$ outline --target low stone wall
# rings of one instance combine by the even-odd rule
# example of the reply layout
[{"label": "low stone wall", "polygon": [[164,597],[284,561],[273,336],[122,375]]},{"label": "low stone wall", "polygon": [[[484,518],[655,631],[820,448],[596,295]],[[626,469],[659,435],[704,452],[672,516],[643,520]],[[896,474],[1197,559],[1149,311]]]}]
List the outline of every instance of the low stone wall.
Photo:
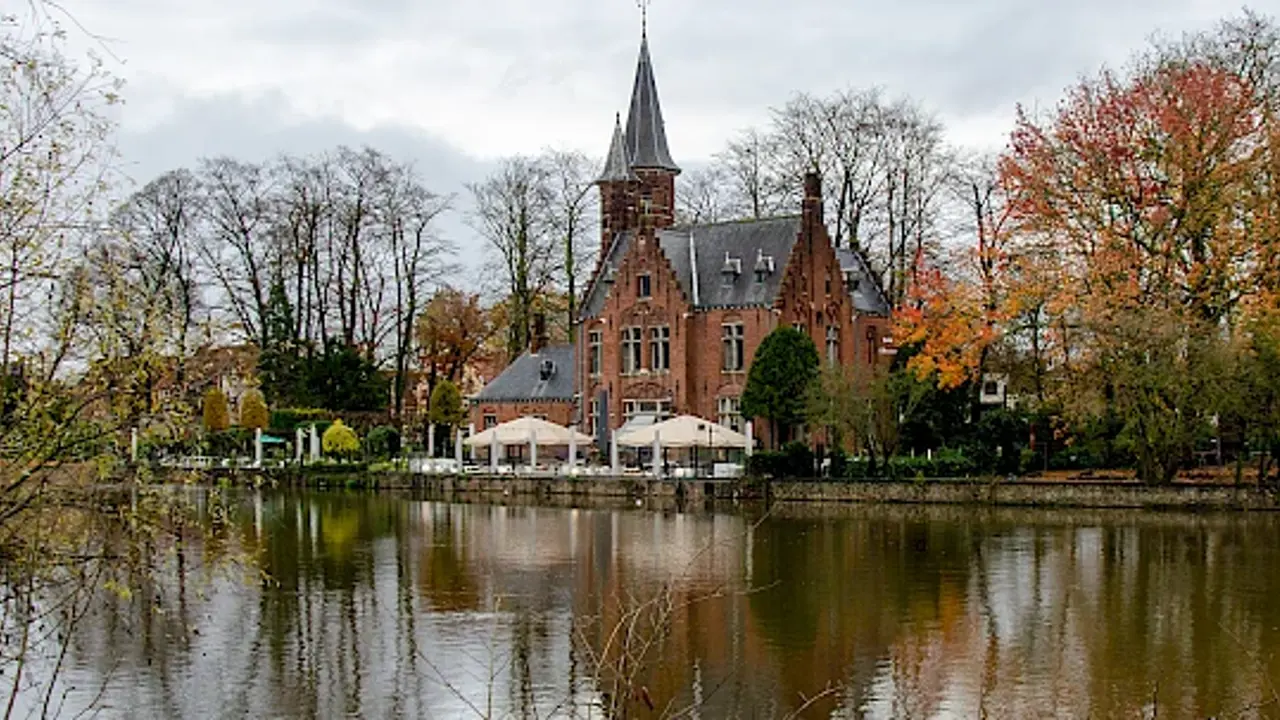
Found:
[{"label": "low stone wall", "polygon": [[[691,483],[630,477],[550,478],[499,476],[417,476],[413,486],[426,492],[444,495],[464,494],[516,496],[566,496],[646,498],[659,498],[687,496],[692,492]],[[731,496],[726,486],[726,496]]]},{"label": "low stone wall", "polygon": [[974,505],[1086,508],[1172,508],[1218,510],[1280,510],[1280,493],[1251,487],[1194,485],[1151,487],[1130,483],[1059,483],[975,480],[933,480],[922,482],[839,482],[791,481],[751,484],[737,482],[656,480],[630,477],[614,478],[516,478],[509,476],[466,476],[458,477],[413,477],[412,486],[433,494],[445,495],[559,496],[704,499],[754,499],[790,503],[849,503]]},{"label": "low stone wall", "polygon": [[[657,480],[637,476],[607,477],[521,477],[506,475],[431,476],[401,472],[351,475],[301,472],[263,473],[277,482],[322,487],[355,487],[414,490],[438,497],[612,498],[694,500],[761,500],[786,503],[843,503],[969,505],[1080,508],[1175,508],[1201,510],[1280,510],[1280,491],[1245,486],[1179,484],[1159,488],[1128,482],[1047,482],[959,479],[897,482],[881,481],[845,482],[795,481],[762,482],[711,480]],[[249,479],[235,474],[232,481]]]},{"label": "low stone wall", "polygon": [[1175,508],[1198,509],[1280,510],[1280,496],[1274,491],[1251,487],[1192,485],[1153,487],[1130,483],[1060,483],[1000,481],[932,480],[923,482],[864,482],[842,483],[805,482],[774,482],[764,488],[767,498],[775,501],[941,504],[971,504],[1013,506],[1103,508]]}]

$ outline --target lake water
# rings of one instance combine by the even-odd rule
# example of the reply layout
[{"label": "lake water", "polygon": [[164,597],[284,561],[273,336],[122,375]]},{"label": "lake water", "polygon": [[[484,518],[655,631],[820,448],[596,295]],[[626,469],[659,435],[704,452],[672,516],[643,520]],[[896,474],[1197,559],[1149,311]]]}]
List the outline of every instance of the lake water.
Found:
[{"label": "lake water", "polygon": [[776,718],[1280,717],[1280,516],[879,506],[695,507],[554,507],[444,503],[398,494],[263,492],[223,498],[231,520],[225,543],[244,555],[241,565],[194,571],[104,599],[104,607],[78,627],[61,681],[65,715],[96,700],[99,716],[189,718],[605,717],[603,703],[627,717]]}]

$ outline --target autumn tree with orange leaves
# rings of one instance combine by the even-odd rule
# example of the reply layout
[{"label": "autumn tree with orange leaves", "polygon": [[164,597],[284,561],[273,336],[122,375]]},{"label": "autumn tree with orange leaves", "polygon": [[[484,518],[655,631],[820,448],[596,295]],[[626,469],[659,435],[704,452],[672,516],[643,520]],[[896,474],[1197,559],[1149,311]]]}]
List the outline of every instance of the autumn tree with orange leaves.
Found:
[{"label": "autumn tree with orange leaves", "polygon": [[1168,482],[1215,422],[1240,409],[1237,354],[1251,347],[1258,309],[1272,305],[1280,284],[1280,35],[1272,22],[1247,13],[1212,31],[1155,47],[1124,71],[1106,71],[1073,87],[1053,112],[1037,116],[1020,109],[1009,145],[993,173],[962,169],[956,181],[970,219],[969,242],[938,264],[919,263],[905,306],[895,313],[895,338],[913,351],[908,368],[944,389],[964,386],[996,366],[1016,378],[1020,394],[1075,420],[1117,412],[1125,423],[1120,438],[1146,482]]},{"label": "autumn tree with orange leaves", "polygon": [[1140,479],[1155,483],[1170,481],[1221,408],[1228,391],[1223,353],[1257,295],[1273,288],[1277,209],[1275,189],[1278,131],[1270,95],[1251,78],[1208,54],[1156,53],[1127,74],[1107,72],[1072,89],[1054,114],[1040,119],[1020,111],[1009,150],[1000,163],[1000,180],[1007,189],[1017,266],[1053,280],[1044,299],[1040,339],[1058,352],[1050,361],[1060,406],[1079,415],[1118,408],[1126,424],[1121,438],[1134,455]]},{"label": "autumn tree with orange leaves", "polygon": [[464,367],[479,355],[493,333],[493,326],[488,313],[481,305],[478,295],[447,287],[436,292],[417,321],[416,334],[420,364],[428,385],[428,396],[433,392],[438,381],[445,378],[456,384],[462,382]]}]

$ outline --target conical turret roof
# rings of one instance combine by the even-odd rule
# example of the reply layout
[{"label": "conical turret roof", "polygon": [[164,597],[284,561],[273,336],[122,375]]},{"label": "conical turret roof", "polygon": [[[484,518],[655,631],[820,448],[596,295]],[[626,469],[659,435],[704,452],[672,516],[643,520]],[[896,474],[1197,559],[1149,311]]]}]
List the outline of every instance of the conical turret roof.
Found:
[{"label": "conical turret roof", "polygon": [[680,168],[675,164],[670,155],[648,46],[647,33],[642,36],[642,40],[625,135],[626,148],[632,168],[654,168],[680,172]]},{"label": "conical turret roof", "polygon": [[625,138],[621,125],[620,114],[615,119],[615,126],[613,136],[604,168],[597,182],[639,181],[637,175],[632,171]]}]

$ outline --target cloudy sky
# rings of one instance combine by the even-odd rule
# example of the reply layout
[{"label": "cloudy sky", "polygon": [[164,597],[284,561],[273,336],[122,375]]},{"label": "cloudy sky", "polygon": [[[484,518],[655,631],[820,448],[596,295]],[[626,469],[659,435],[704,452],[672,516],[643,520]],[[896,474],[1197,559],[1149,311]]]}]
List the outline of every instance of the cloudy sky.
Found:
[{"label": "cloudy sky", "polygon": [[[68,0],[62,4],[86,29],[105,37],[127,84],[119,141],[128,173],[141,182],[168,169],[190,165],[199,157],[225,154],[258,161],[283,151],[303,153],[365,142],[416,164],[436,192],[465,194],[463,183],[482,177],[496,157],[554,147],[574,148],[601,157],[607,148],[614,113],[627,105],[639,38],[639,13],[633,0]],[[768,110],[798,91],[822,93],[844,87],[882,86],[891,93],[909,94],[939,115],[956,144],[1001,146],[1016,105],[1051,106],[1073,79],[1107,64],[1121,64],[1153,34],[1172,35],[1206,27],[1240,9],[1228,0],[895,0],[653,0],[649,15],[650,41],[672,154],[686,168],[712,155],[735,130],[765,121]],[[477,252],[459,211],[444,224],[469,258]],[[1280,0],[1253,0],[1252,9],[1280,15]]]}]

